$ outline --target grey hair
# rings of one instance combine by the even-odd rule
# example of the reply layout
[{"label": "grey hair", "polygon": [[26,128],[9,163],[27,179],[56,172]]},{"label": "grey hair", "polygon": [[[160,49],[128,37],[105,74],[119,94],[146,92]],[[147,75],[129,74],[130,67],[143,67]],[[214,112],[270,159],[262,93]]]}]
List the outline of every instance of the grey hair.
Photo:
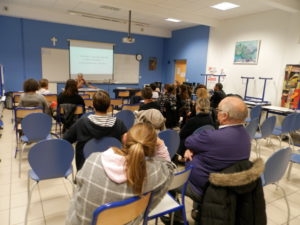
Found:
[{"label": "grey hair", "polygon": [[[238,121],[240,122],[244,122],[248,115],[248,109],[245,103],[238,97],[234,96],[230,96],[225,98],[222,105],[222,110],[223,112],[227,112],[230,120]],[[235,100],[233,101],[233,99],[237,99]],[[231,98],[232,100],[230,100]]]}]

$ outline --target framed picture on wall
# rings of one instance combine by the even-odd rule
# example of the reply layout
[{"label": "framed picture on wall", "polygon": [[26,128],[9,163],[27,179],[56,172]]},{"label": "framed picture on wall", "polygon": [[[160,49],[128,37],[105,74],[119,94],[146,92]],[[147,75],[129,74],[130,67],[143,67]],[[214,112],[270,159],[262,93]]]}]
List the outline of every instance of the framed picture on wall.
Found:
[{"label": "framed picture on wall", "polygon": [[234,59],[234,64],[256,64],[258,63],[258,59],[260,44],[260,40],[253,40],[251,41],[240,41],[236,42],[235,46]]},{"label": "framed picture on wall", "polygon": [[157,64],[157,58],[155,57],[149,57],[149,70],[156,70]]}]

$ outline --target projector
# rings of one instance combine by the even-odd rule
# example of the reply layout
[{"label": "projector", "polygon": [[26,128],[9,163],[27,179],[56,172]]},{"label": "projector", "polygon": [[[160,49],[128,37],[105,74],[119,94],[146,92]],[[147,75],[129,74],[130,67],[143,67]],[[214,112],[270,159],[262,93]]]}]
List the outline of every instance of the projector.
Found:
[{"label": "projector", "polygon": [[122,40],[123,43],[134,43],[135,41],[135,39],[131,37],[124,37]]}]

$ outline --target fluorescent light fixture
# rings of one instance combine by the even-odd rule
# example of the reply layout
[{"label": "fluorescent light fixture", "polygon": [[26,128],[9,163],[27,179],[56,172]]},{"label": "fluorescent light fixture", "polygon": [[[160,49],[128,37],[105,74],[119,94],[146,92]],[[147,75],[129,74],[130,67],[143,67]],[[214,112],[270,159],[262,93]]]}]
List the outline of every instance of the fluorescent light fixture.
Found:
[{"label": "fluorescent light fixture", "polygon": [[231,3],[227,2],[223,2],[212,6],[211,7],[219,10],[223,10],[223,11],[239,7],[241,6]]},{"label": "fluorescent light fixture", "polygon": [[166,18],[168,19],[164,19],[171,22],[176,22],[177,23],[182,21],[177,19],[171,18]]}]

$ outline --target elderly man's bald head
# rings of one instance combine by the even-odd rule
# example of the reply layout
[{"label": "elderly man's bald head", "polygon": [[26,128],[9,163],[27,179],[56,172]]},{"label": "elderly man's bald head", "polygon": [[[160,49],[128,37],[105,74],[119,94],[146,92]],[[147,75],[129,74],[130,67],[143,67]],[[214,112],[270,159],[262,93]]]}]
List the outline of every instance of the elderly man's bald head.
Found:
[{"label": "elderly man's bald head", "polygon": [[[246,105],[242,99],[236,96],[228,96],[230,97],[226,97],[219,103],[218,108],[221,112],[226,113],[227,113],[227,117],[225,121],[223,121],[223,124],[227,124],[242,123],[244,122],[248,115],[248,109]],[[222,124],[222,120],[220,120],[221,125]]]}]

